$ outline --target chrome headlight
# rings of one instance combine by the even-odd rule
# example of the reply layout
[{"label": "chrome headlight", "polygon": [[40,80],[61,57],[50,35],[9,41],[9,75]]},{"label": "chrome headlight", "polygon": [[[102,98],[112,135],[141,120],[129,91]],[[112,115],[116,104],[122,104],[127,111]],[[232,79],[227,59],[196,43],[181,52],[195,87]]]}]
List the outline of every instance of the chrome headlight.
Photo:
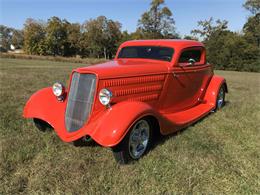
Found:
[{"label": "chrome headlight", "polygon": [[110,90],[103,88],[105,89],[101,89],[99,93],[99,100],[102,105],[108,106],[110,104],[112,96],[112,92]]},{"label": "chrome headlight", "polygon": [[64,94],[65,90],[64,86],[60,83],[57,82],[53,84],[52,89],[54,95],[58,97],[62,96]]}]

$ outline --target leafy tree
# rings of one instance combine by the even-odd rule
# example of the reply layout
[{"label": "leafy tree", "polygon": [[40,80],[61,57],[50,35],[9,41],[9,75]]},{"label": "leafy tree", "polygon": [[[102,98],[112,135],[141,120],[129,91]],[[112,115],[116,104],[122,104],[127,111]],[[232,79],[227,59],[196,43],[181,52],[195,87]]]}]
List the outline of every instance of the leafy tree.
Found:
[{"label": "leafy tree", "polygon": [[16,48],[22,48],[23,46],[24,39],[23,32],[24,31],[20,30],[13,29],[12,35],[11,42]]},{"label": "leafy tree", "polygon": [[93,57],[97,57],[112,58],[112,56],[115,52],[117,48],[119,42],[121,38],[121,25],[119,22],[107,19],[105,16],[100,16],[96,19],[92,19],[88,21],[85,22],[83,26],[83,40],[88,43],[82,43],[86,45],[87,45],[88,51],[89,51],[89,55]]},{"label": "leafy tree", "polygon": [[245,4],[243,6],[248,10],[254,15],[259,14],[260,12],[260,1],[258,0],[246,0]]},{"label": "leafy tree", "polygon": [[76,23],[67,23],[69,22],[65,23],[65,29],[67,34],[67,38],[64,45],[65,45],[65,50],[64,54],[67,56],[72,56],[80,54],[80,45],[81,33],[80,28],[81,28],[80,24]]},{"label": "leafy tree", "polygon": [[131,34],[128,33],[128,31],[123,31],[121,34],[121,38],[120,43],[123,43],[124,42],[132,39]]},{"label": "leafy tree", "polygon": [[[89,20],[82,25],[75,23],[70,23],[57,17],[50,18],[47,22],[31,19],[27,19],[25,23],[22,31],[0,25],[0,47],[1,51],[6,51],[10,48],[10,44],[14,45],[18,48],[22,46],[27,54],[72,56],[79,55],[82,57],[97,57],[112,58],[116,51],[120,43],[129,40],[138,39],[176,38],[180,36],[175,32],[175,24],[172,13],[168,7],[164,6],[164,0],[152,0],[150,9],[142,15],[138,22],[137,30],[131,34],[126,31],[121,32],[121,23],[108,19],[104,16]],[[246,0],[244,7],[252,13],[243,27],[243,34],[233,32],[229,31],[227,26],[228,22],[224,20],[214,20],[212,17],[207,20],[198,22],[198,28],[191,31],[191,35],[184,36],[185,39],[194,40],[198,40],[197,36],[201,37],[207,49],[207,57],[208,61],[216,65],[218,69],[240,70],[253,71],[260,71],[260,0]]]},{"label": "leafy tree", "polygon": [[149,35],[148,37],[146,32],[145,34],[140,28],[137,28],[136,31],[130,34],[131,39],[133,40],[148,39],[149,39]]},{"label": "leafy tree", "polygon": [[244,5],[245,8],[251,12],[252,16],[249,17],[243,28],[244,36],[245,40],[246,40],[248,45],[252,48],[254,48],[257,52],[255,55],[256,60],[250,63],[250,64],[254,71],[259,71],[260,69],[260,1],[258,0],[247,0],[245,4]]},{"label": "leafy tree", "polygon": [[85,25],[82,25],[81,28],[81,35],[79,39],[79,44],[78,42],[79,49],[78,54],[82,57],[90,57],[90,50],[89,41],[88,43],[89,38],[85,29]]},{"label": "leafy tree", "polygon": [[56,17],[51,17],[53,18],[48,19],[48,21],[46,29],[47,35],[46,34],[47,53],[50,55],[58,55],[65,56],[66,54],[67,38],[67,34],[66,27],[68,24],[69,23],[65,20],[62,21],[60,18]]},{"label": "leafy tree", "polygon": [[27,19],[24,25],[24,49],[28,54],[45,55],[46,55],[46,44],[45,40],[46,34],[46,25],[44,22],[35,20],[30,18],[28,19]]},{"label": "leafy tree", "polygon": [[191,34],[195,36],[198,35],[206,41],[207,41],[212,34],[216,32],[221,32],[227,29],[227,27],[228,21],[224,20],[223,21],[219,20],[219,19],[214,22],[214,19],[212,17],[208,20],[200,21],[198,21],[198,29],[195,29],[191,31]]},{"label": "leafy tree", "polygon": [[260,1],[258,0],[246,0],[245,4],[243,5],[247,10],[251,12],[252,16],[249,17],[243,28],[243,31],[245,34],[246,39],[250,42],[249,43],[253,44],[260,48]]},{"label": "leafy tree", "polygon": [[256,30],[257,24],[256,19],[252,17],[247,23],[244,28],[245,35],[241,34],[232,32],[227,29],[227,21],[216,20],[215,23],[212,17],[208,20],[200,21],[197,23],[200,28],[190,31],[194,35],[198,35],[202,38],[205,45],[207,49],[207,60],[211,63],[215,65],[217,69],[233,70],[242,71],[260,71],[259,62],[259,50],[256,45],[256,41],[260,31]]},{"label": "leafy tree", "polygon": [[158,38],[176,38],[177,36],[176,32],[175,31],[175,22],[172,16],[172,13],[169,8],[165,6],[163,8],[164,2],[164,0],[152,0],[150,10],[149,10],[142,15],[140,20],[138,22],[138,30],[142,32],[145,36],[145,38],[157,39]]},{"label": "leafy tree", "polygon": [[243,35],[226,30],[227,31],[217,32],[217,31],[212,34],[206,43],[207,53],[207,60],[215,65],[217,69],[235,70],[240,71],[244,70],[245,71],[259,71],[260,67],[254,66],[255,63],[258,59],[258,49],[247,42]]},{"label": "leafy tree", "polygon": [[186,35],[182,38],[188,40],[193,40],[198,41],[198,38],[190,35]]},{"label": "leafy tree", "polygon": [[11,43],[12,32],[11,28],[8,27],[3,25],[0,25],[0,45],[1,51],[5,51],[9,50]]},{"label": "leafy tree", "polygon": [[250,42],[249,43],[253,44],[260,48],[260,13],[259,13],[254,16],[249,17],[247,22],[245,24],[243,28],[243,31],[245,34],[246,39]]},{"label": "leafy tree", "polygon": [[23,45],[23,32],[20,30],[19,30],[2,25],[0,25],[0,43],[1,51],[6,51],[10,49],[10,45],[12,44],[13,45],[17,48],[21,48]]},{"label": "leafy tree", "polygon": [[104,24],[106,20],[107,19],[103,16],[101,16],[96,19],[91,19],[87,21],[83,24],[83,40],[85,41],[84,45],[86,45],[90,56],[95,57],[101,57],[100,55],[102,54],[104,39],[104,34],[103,32],[104,28]]},{"label": "leafy tree", "polygon": [[108,50],[106,56],[105,54],[105,58],[109,58],[109,59],[113,58],[116,52],[118,47],[119,47],[120,40],[122,39],[121,27],[122,25],[118,21],[108,20],[107,25],[107,30],[105,35],[106,39],[107,49]]}]

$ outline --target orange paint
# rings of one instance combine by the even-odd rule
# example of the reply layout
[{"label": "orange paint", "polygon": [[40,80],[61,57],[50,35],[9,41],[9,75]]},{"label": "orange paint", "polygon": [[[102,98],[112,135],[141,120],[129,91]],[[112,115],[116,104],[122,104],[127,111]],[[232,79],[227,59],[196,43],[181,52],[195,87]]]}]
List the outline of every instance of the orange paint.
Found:
[{"label": "orange paint", "polygon": [[[129,41],[122,44],[119,48],[115,59],[109,62],[97,65],[79,68],[72,71],[70,83],[74,72],[82,74],[96,74],[96,87],[92,109],[88,119],[82,127],[74,132],[70,132],[66,129],[65,120],[65,113],[70,91],[70,85],[66,91],[67,95],[63,102],[57,101],[57,99],[53,94],[51,88],[46,88],[39,91],[32,95],[25,106],[23,116],[26,118],[36,118],[41,119],[47,122],[53,127],[60,138],[67,143],[78,139],[86,135],[90,136],[98,143],[104,146],[109,147],[117,145],[124,137],[133,123],[144,116],[154,116],[158,121],[160,125],[160,130],[162,134],[169,134],[187,126],[195,122],[206,115],[216,107],[216,96],[221,85],[226,82],[224,78],[213,75],[213,69],[212,65],[206,63],[205,49],[203,44],[195,41],[179,40],[141,40],[139,41]],[[175,49],[171,62],[149,59],[127,58],[119,59],[118,55],[121,49],[128,46],[148,46],[169,47]],[[190,49],[195,49],[201,51],[201,56],[200,60],[192,65],[178,62],[182,52]],[[99,91],[104,88],[108,89],[113,93],[111,107],[107,108],[99,102]]]}]

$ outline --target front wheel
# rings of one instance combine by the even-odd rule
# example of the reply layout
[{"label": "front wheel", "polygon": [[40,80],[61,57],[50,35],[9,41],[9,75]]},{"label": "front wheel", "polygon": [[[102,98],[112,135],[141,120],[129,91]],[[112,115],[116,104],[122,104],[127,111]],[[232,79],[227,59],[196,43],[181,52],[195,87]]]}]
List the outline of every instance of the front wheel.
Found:
[{"label": "front wheel", "polygon": [[216,102],[216,106],[215,111],[216,111],[222,108],[225,104],[225,87],[226,86],[222,85],[219,90]]},{"label": "front wheel", "polygon": [[122,164],[126,164],[130,161],[133,160],[137,160],[139,159],[147,152],[151,145],[152,139],[152,129],[151,122],[149,119],[143,118],[136,122],[131,128],[125,137],[118,145],[113,148],[113,153],[115,158],[118,163]]}]

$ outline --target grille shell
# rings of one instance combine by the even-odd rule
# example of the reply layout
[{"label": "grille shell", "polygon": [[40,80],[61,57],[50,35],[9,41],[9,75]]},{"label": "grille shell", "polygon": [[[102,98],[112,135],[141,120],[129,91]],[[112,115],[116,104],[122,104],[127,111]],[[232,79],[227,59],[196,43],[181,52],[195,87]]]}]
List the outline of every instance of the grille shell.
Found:
[{"label": "grille shell", "polygon": [[91,113],[93,105],[95,92],[96,88],[96,76],[93,74],[82,74],[75,72],[72,77],[69,94],[68,99],[65,116],[65,122],[66,128],[68,132],[72,132],[76,131],[82,127],[88,119]]}]

